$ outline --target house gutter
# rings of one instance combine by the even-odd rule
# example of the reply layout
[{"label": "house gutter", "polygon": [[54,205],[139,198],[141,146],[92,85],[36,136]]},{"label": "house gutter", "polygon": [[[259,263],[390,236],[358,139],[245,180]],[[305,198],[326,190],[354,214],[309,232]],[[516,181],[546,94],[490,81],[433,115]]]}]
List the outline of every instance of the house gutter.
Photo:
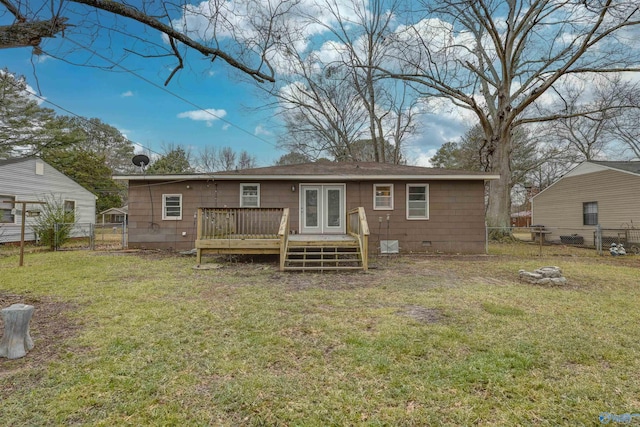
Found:
[{"label": "house gutter", "polygon": [[400,180],[404,181],[411,180],[446,180],[450,181],[477,180],[487,181],[500,179],[500,175],[387,175],[262,175],[240,174],[227,174],[223,175],[131,175],[113,176],[113,180],[132,181],[181,181],[204,180],[214,181],[229,180],[236,180],[284,181],[288,180],[303,181],[381,181]]}]

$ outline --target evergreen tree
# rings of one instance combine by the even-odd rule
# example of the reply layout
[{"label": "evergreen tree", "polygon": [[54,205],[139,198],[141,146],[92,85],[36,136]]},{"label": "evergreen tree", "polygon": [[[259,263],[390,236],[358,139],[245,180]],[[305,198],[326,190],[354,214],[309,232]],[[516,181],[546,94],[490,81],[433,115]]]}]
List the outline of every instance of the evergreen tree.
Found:
[{"label": "evergreen tree", "polygon": [[170,147],[164,155],[150,165],[147,169],[147,174],[171,174],[192,173],[193,169],[190,163],[190,155],[183,147],[179,146],[174,147]]}]

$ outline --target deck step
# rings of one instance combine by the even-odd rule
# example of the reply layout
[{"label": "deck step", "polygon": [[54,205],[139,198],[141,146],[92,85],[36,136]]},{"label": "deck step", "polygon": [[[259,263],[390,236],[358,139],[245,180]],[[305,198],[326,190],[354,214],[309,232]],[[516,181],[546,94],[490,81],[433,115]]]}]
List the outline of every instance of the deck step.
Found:
[{"label": "deck step", "polygon": [[284,270],[289,271],[329,271],[352,270],[363,270],[363,264],[359,246],[356,242],[343,242],[331,245],[325,241],[308,241],[306,242],[290,242],[288,247],[284,264]]},{"label": "deck step", "polygon": [[284,270],[291,271],[331,271],[354,270],[362,270],[362,266],[341,266],[337,267],[331,266],[287,266]]}]

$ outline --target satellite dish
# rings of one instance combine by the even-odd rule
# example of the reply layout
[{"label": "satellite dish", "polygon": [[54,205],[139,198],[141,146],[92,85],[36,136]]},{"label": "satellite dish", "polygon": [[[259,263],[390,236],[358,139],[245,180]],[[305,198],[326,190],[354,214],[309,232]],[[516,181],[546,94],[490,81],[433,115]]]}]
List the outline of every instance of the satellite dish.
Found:
[{"label": "satellite dish", "polygon": [[136,166],[144,168],[144,167],[150,163],[149,157],[143,154],[137,154],[139,155],[135,155],[132,159],[133,164]]}]

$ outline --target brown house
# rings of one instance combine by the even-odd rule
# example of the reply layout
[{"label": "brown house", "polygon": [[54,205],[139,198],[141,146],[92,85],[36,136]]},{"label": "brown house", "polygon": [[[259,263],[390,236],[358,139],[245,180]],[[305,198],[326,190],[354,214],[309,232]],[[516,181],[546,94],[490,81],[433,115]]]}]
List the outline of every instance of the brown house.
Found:
[{"label": "brown house", "polygon": [[[367,254],[403,252],[408,253],[485,253],[484,181],[499,178],[490,174],[388,164],[387,163],[314,163],[268,167],[208,174],[154,175],[136,175],[115,177],[129,182],[129,246],[135,248],[198,249],[198,263],[202,252],[227,253],[268,253],[281,254],[281,269],[343,267],[366,268]],[[348,255],[351,246],[355,254]]]}]

